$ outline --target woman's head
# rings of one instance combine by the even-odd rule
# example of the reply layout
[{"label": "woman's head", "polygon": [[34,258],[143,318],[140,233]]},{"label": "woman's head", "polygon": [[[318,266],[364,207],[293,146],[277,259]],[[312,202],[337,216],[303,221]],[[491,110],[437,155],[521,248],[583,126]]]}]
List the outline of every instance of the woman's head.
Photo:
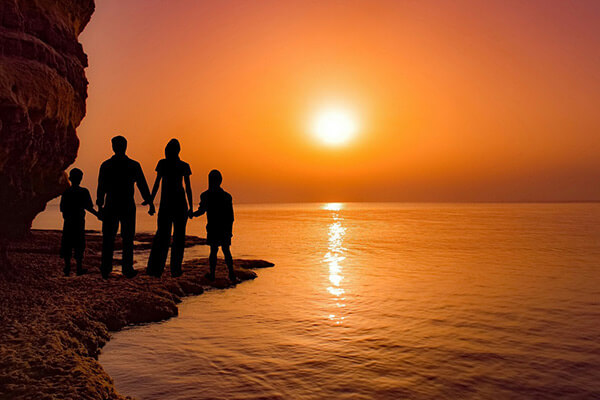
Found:
[{"label": "woman's head", "polygon": [[178,140],[176,139],[171,139],[168,143],[165,148],[165,156],[170,159],[173,158],[177,158],[179,157],[180,149],[180,144]]},{"label": "woman's head", "polygon": [[211,171],[210,172],[208,176],[209,182],[209,188],[219,188],[222,182],[222,177],[221,172],[215,169]]}]

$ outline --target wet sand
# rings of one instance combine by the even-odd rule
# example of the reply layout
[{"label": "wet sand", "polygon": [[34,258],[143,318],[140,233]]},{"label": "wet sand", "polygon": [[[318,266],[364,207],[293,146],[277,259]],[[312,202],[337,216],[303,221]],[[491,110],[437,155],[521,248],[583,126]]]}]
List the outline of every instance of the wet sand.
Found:
[{"label": "wet sand", "polygon": [[[113,272],[109,280],[102,280],[99,271],[101,238],[95,233],[87,234],[87,247],[84,265],[90,271],[88,275],[63,277],[63,262],[58,255],[60,236],[58,231],[34,231],[25,240],[10,244],[8,252],[9,265],[0,266],[0,378],[0,399],[126,399],[131,398],[116,392],[112,380],[97,361],[101,347],[110,339],[110,332],[119,330],[129,325],[160,321],[178,315],[177,305],[184,296],[198,295],[211,288],[225,289],[231,287],[227,278],[226,267],[219,262],[216,282],[210,282],[203,277],[208,270],[208,259],[189,260],[184,265],[184,276],[171,279],[168,269],[160,280],[141,273],[133,279],[126,279],[118,272]],[[257,274],[249,269],[269,267],[273,264],[259,260],[236,260],[235,267],[238,278],[242,281],[256,278]],[[138,250],[146,248],[151,237],[141,235],[136,238]],[[204,244],[203,238],[190,237],[189,245]]]}]

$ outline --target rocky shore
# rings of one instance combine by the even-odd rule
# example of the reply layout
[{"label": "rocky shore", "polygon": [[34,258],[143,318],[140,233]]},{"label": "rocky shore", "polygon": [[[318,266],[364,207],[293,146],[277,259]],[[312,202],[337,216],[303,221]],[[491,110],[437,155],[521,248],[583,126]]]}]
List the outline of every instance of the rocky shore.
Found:
[{"label": "rocky shore", "polygon": [[[197,295],[210,288],[226,288],[231,286],[226,277],[226,268],[222,265],[217,266],[217,279],[212,283],[203,277],[208,270],[208,259],[189,260],[184,265],[184,276],[172,279],[167,271],[160,279],[149,277],[142,273],[132,279],[127,279],[114,271],[109,280],[101,279],[99,272],[101,238],[96,234],[88,233],[85,265],[90,271],[88,275],[64,277],[62,273],[63,262],[57,255],[61,234],[56,231],[33,231],[24,240],[10,244],[8,254],[9,264],[0,267],[0,399],[130,399],[116,392],[112,380],[98,362],[98,355],[103,345],[109,340],[111,331],[117,331],[128,325],[165,320],[178,314],[177,305],[184,296]],[[254,279],[257,274],[250,269],[268,267],[274,264],[259,260],[236,260],[235,268],[240,281]],[[147,248],[150,237],[142,235],[136,237],[138,249]],[[203,244],[203,239],[191,236],[187,242],[192,245]]]}]

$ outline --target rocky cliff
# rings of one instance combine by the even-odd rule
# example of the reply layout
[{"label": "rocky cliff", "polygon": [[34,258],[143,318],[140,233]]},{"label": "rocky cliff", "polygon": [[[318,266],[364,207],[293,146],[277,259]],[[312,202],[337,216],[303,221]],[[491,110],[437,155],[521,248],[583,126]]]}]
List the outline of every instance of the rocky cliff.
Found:
[{"label": "rocky cliff", "polygon": [[89,21],[94,9],[94,0],[0,0],[0,238],[14,237],[27,232],[35,215],[43,210],[47,201],[59,195],[66,186],[65,169],[74,162],[79,144],[75,131],[85,114],[85,104],[87,96],[87,82],[84,69],[87,65],[87,58],[77,38]]}]

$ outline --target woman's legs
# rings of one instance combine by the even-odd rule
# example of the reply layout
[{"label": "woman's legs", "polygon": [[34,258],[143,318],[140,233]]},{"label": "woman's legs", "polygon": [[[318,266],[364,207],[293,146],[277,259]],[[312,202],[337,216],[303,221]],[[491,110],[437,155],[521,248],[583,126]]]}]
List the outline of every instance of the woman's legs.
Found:
[{"label": "woman's legs", "polygon": [[172,221],[169,215],[159,212],[157,220],[157,231],[154,238],[148,262],[147,270],[147,274],[157,276],[162,275],[165,265],[171,239]]},{"label": "woman's legs", "polygon": [[173,240],[171,250],[171,263],[170,267],[172,276],[180,276],[182,272],[181,267],[184,253],[185,241],[185,235],[187,219],[187,209],[185,212],[177,216],[173,219]]}]

